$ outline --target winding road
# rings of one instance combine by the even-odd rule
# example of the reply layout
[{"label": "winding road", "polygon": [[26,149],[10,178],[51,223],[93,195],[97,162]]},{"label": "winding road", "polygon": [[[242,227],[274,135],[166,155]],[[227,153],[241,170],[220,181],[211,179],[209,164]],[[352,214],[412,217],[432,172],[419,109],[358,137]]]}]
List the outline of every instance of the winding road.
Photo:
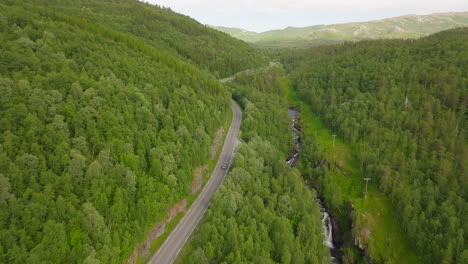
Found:
[{"label": "winding road", "polygon": [[232,102],[231,106],[233,113],[233,119],[229,130],[224,142],[223,148],[214,170],[210,178],[202,191],[185,215],[149,262],[152,264],[171,264],[175,259],[189,237],[203,216],[209,205],[211,196],[215,193],[224,180],[229,168],[225,169],[222,168],[222,164],[225,163],[230,164],[233,158],[242,118],[242,114],[239,106],[233,101]]}]

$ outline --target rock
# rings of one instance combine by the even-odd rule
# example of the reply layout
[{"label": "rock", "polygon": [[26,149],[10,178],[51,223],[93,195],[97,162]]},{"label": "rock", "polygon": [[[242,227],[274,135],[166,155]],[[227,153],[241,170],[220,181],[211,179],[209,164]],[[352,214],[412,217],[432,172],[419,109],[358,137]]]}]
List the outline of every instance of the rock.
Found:
[{"label": "rock", "polygon": [[151,243],[164,233],[167,224],[171,222],[177,215],[179,213],[185,210],[187,203],[186,199],[184,199],[174,204],[168,209],[167,214],[167,218],[161,221],[157,222],[154,226],[150,231],[146,239],[142,242],[140,244],[137,248],[135,248],[132,254],[127,261],[128,264],[135,264],[139,256],[145,257],[149,256],[150,252]]}]

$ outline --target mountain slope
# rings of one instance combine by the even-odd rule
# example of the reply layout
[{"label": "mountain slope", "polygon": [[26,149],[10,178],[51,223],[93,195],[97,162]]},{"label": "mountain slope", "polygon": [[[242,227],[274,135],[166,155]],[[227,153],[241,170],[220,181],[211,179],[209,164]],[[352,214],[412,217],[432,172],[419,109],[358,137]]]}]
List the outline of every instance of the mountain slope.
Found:
[{"label": "mountain slope", "polygon": [[212,72],[218,77],[225,77],[245,69],[258,67],[267,63],[267,58],[243,42],[205,26],[190,18],[167,9],[133,0],[123,0],[113,1],[109,0],[95,1],[80,0],[74,1],[64,0],[31,0],[37,6],[46,6],[50,9],[68,15],[82,18],[97,24],[105,26],[124,33],[139,37],[154,46],[168,51],[179,58],[193,63]]},{"label": "mountain slope", "polygon": [[214,26],[210,25],[208,26],[218,30],[230,35],[238,39],[245,40],[243,41],[249,42],[253,42],[257,41],[260,37],[260,34],[258,33],[242,29],[236,28],[225,27],[219,26]]},{"label": "mountain slope", "polygon": [[311,46],[321,44],[368,39],[409,38],[417,38],[441,31],[457,27],[468,26],[468,12],[460,12],[458,13],[440,13],[428,15],[409,15],[373,21],[330,25],[322,25],[300,28],[290,27],[280,30],[274,30],[261,33],[250,32],[242,30],[230,28],[216,27],[216,28],[233,36],[261,47],[298,47]]},{"label": "mountain slope", "polygon": [[[353,146],[360,175],[356,180],[361,183],[364,177],[372,178],[368,188],[384,194],[395,204],[395,214],[410,239],[414,249],[427,263],[468,263],[468,251],[466,239],[468,232],[468,216],[466,208],[468,198],[466,128],[467,85],[468,27],[441,32],[418,40],[391,40],[365,41],[340,45],[323,46],[291,53],[282,60],[294,69],[292,80],[300,95],[310,106],[339,137]],[[332,172],[325,169],[316,173],[312,172],[307,176],[324,190],[333,190],[324,198],[338,211],[345,212],[351,202],[353,218],[357,221],[372,224],[370,216],[359,211],[363,188],[343,184],[339,177],[334,177]],[[365,229],[360,230],[353,225],[353,234],[362,247],[387,247],[385,241],[375,244],[373,233]],[[390,255],[388,259],[380,259],[384,256],[374,256],[379,263],[400,263]],[[380,208],[380,204],[368,204],[368,208]],[[318,161],[311,159],[308,166],[312,166]]]},{"label": "mountain slope", "polygon": [[[0,263],[120,263],[129,256],[137,243],[143,239],[154,224],[164,218],[168,207],[189,195],[194,168],[206,164],[216,132],[229,118],[230,94],[204,66],[210,63],[209,59],[196,62],[164,44],[161,39],[192,41],[189,36],[176,31],[187,26],[198,29],[196,36],[205,35],[208,42],[219,37],[231,49],[222,59],[229,60],[230,53],[239,55],[236,67],[248,66],[258,54],[244,43],[200,25],[172,12],[134,1],[109,1],[108,10],[101,9],[92,17],[90,11],[95,6],[102,7],[103,1],[81,1],[83,14],[74,9],[75,1],[3,1],[0,7]],[[143,37],[120,30],[112,19],[134,21],[128,16],[114,16],[113,9],[118,3],[135,6],[164,17],[181,18],[180,25],[176,20],[173,27],[163,26],[167,31],[156,39],[143,38],[149,31],[143,31]],[[218,44],[200,45],[195,52],[217,55]],[[219,72],[228,72],[229,64],[219,64]],[[253,58],[242,57],[245,48],[249,51]],[[219,47],[220,54],[227,47]]]}]

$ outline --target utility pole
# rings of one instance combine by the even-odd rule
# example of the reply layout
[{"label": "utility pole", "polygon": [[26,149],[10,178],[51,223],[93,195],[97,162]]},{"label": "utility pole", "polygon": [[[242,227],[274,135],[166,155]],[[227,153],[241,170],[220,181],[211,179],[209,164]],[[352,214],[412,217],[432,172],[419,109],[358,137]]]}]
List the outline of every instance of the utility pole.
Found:
[{"label": "utility pole", "polygon": [[335,145],[335,139],[337,135],[335,134],[331,135],[333,136],[333,148]]},{"label": "utility pole", "polygon": [[369,180],[371,180],[371,178],[363,178],[366,182],[365,196],[365,200],[367,196],[367,189]]}]

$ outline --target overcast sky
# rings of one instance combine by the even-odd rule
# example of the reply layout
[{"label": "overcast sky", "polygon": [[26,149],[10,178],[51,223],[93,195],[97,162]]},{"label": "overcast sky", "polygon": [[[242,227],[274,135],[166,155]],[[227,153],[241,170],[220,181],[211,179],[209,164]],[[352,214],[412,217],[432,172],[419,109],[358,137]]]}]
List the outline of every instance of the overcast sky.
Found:
[{"label": "overcast sky", "polygon": [[322,24],[330,24],[372,20],[408,14],[426,14],[438,12],[468,11],[468,0],[308,0],[191,0],[144,0],[144,1],[168,7],[175,11],[189,16],[204,24],[232,27],[236,27],[258,32],[274,29],[280,29],[289,26],[301,27]]}]

